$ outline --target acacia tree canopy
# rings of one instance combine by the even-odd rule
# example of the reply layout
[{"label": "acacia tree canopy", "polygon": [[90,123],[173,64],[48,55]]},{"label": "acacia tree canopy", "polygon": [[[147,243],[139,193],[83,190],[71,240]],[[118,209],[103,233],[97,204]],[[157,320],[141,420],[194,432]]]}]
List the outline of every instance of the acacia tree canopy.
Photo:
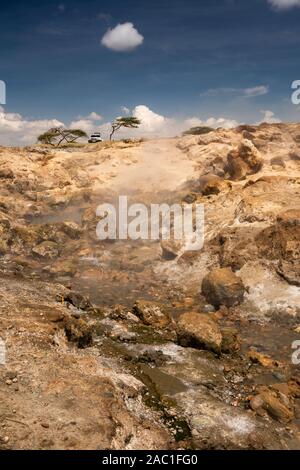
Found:
[{"label": "acacia tree canopy", "polygon": [[193,127],[190,129],[184,132],[183,131],[183,135],[200,135],[209,133],[213,131],[214,131],[214,129],[210,127],[206,126],[196,126],[198,127]]},{"label": "acacia tree canopy", "polygon": [[118,131],[121,127],[130,128],[138,128],[141,123],[141,122],[138,118],[131,116],[129,117],[120,117],[115,120],[112,125],[112,130],[110,135],[110,139],[111,141],[113,136],[116,131]]},{"label": "acacia tree canopy", "polygon": [[64,142],[68,144],[76,142],[80,138],[87,137],[87,133],[80,129],[72,129],[56,128],[52,128],[47,131],[38,137],[38,142],[55,146],[60,146]]}]

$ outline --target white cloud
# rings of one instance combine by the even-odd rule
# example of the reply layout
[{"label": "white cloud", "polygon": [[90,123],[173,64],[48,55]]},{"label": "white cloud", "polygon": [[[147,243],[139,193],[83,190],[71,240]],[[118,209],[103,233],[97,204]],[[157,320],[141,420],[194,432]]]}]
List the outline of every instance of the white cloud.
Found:
[{"label": "white cloud", "polygon": [[88,116],[82,117],[80,116],[75,120],[70,123],[68,127],[75,129],[77,129],[75,128],[81,129],[87,133],[87,134],[91,133],[95,131],[95,127],[99,128],[99,123],[103,118],[102,116],[95,112],[91,112]]},{"label": "white cloud", "polygon": [[209,89],[201,93],[200,96],[205,97],[214,97],[222,95],[235,95],[239,97],[248,98],[253,98],[259,96],[265,95],[265,94],[269,93],[269,86],[263,85],[258,85],[258,86],[247,88],[215,88]]},{"label": "white cloud", "polygon": [[186,130],[193,127],[202,126],[206,126],[214,128],[223,127],[221,128],[229,129],[238,126],[239,124],[236,120],[220,117],[219,118],[211,117],[205,120],[201,120],[201,119],[197,117],[193,117],[187,119],[183,121],[183,129],[181,130]]},{"label": "white cloud", "polygon": [[130,113],[130,109],[125,106],[122,106],[121,108],[122,112],[126,115],[129,115]]},{"label": "white cloud", "polygon": [[[101,132],[104,139],[108,138],[111,127],[111,122],[100,122],[101,116],[94,112],[90,113],[87,117],[82,117],[66,124],[56,119],[32,120],[22,117],[20,114],[7,112],[0,106],[0,145],[22,146],[36,144],[38,135],[53,127],[60,127],[79,128],[85,131],[89,135],[94,132]],[[144,137],[148,138],[165,137],[173,137],[192,127],[201,126],[207,126],[215,128],[222,128],[229,129],[238,126],[239,122],[231,118],[213,116],[206,119],[202,119],[197,116],[193,116],[183,119],[164,116],[155,112],[145,105],[138,105],[132,111],[132,115],[140,119],[142,123],[138,129],[122,129],[116,134],[116,138],[133,138]],[[271,123],[275,123],[282,122],[269,110],[260,111],[264,116],[257,124],[264,122]]]},{"label": "white cloud", "polygon": [[144,41],[144,37],[137,31],[132,23],[128,22],[123,24],[119,24],[114,28],[107,31],[103,37],[101,41],[102,45],[114,51],[121,52],[127,52],[132,50],[141,45]]},{"label": "white cloud", "polygon": [[[28,119],[17,113],[6,112],[4,108],[0,106],[0,145],[4,145],[21,146],[35,144],[38,136],[49,129],[55,127],[66,127],[66,124],[56,119],[34,120]],[[72,128],[78,128],[83,130],[88,134],[101,129],[102,127],[106,130],[108,125],[106,124],[99,125],[99,123],[103,118],[95,112],[91,112],[87,117],[80,118],[69,123],[67,127]]]},{"label": "white cloud", "polygon": [[189,128],[200,126],[203,124],[202,120],[197,117],[192,117],[190,118],[189,118],[184,121],[185,125]]},{"label": "white cloud", "polygon": [[102,116],[95,112],[91,112],[87,117],[87,119],[89,119],[95,121],[99,121],[103,119]]},{"label": "white cloud", "polygon": [[80,129],[84,131],[88,134],[92,133],[94,130],[95,124],[93,120],[85,119],[78,119],[80,120],[72,121],[68,127],[69,127],[72,129]]},{"label": "white cloud", "polygon": [[263,110],[260,112],[264,115],[261,121],[260,120],[257,124],[265,123],[272,124],[279,123],[282,121],[278,118],[277,118],[273,112],[269,110]]},{"label": "white cloud", "polygon": [[248,98],[259,96],[261,96],[269,93],[269,86],[261,85],[262,86],[251,87],[253,88],[248,88],[244,89],[244,96]]},{"label": "white cloud", "polygon": [[268,3],[274,8],[278,10],[286,10],[295,7],[300,7],[300,0],[268,0]]},{"label": "white cloud", "polygon": [[167,124],[168,120],[163,116],[155,113],[151,109],[144,105],[137,105],[133,111],[133,116],[141,120],[140,131],[145,132],[148,134],[155,132],[163,127]]},{"label": "white cloud", "polygon": [[[239,123],[234,120],[221,117],[217,118],[213,117],[203,120],[198,117],[192,117],[185,119],[176,119],[157,114],[145,105],[137,105],[133,111],[133,115],[141,120],[141,127],[131,132],[132,136],[159,137],[172,137],[180,134],[184,131],[192,127],[199,126],[209,126],[215,128],[221,127],[228,128],[236,127]],[[128,128],[124,131],[128,136]]]},{"label": "white cloud", "polygon": [[4,108],[0,107],[0,145],[27,145],[36,142],[37,136],[49,129],[53,127],[60,127],[64,125],[62,122],[55,119],[43,120],[31,120],[24,118],[19,113],[9,113],[5,112]]},{"label": "white cloud", "polygon": [[235,120],[222,117],[218,118],[211,117],[211,118],[206,119],[208,120],[202,122],[202,125],[205,125],[210,127],[217,128],[221,127],[227,129],[233,128],[239,125],[238,121]]}]

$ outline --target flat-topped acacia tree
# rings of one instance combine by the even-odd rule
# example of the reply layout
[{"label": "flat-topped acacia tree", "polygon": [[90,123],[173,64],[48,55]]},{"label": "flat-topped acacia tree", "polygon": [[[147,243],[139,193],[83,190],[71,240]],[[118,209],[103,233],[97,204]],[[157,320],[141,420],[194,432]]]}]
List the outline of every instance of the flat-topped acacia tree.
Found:
[{"label": "flat-topped acacia tree", "polygon": [[87,133],[80,129],[52,128],[47,131],[38,137],[38,142],[59,147],[63,143],[70,144],[76,142],[80,138],[87,138]]},{"label": "flat-topped acacia tree", "polygon": [[129,117],[120,117],[115,120],[112,124],[112,130],[110,136],[110,141],[111,141],[114,134],[118,130],[123,127],[128,128],[138,128],[141,123],[141,122],[138,118],[131,116]]},{"label": "flat-topped acacia tree", "polygon": [[183,132],[183,136],[194,135],[201,135],[209,133],[215,130],[215,129],[212,128],[207,126],[196,126],[198,127],[193,127],[190,129]]}]

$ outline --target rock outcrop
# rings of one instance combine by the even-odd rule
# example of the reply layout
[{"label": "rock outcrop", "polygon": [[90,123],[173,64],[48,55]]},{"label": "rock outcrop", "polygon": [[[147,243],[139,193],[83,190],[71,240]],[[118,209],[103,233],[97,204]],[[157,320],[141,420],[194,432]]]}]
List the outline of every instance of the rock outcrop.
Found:
[{"label": "rock outcrop", "polygon": [[252,142],[248,140],[244,140],[238,147],[230,152],[227,157],[227,166],[226,168],[232,180],[240,180],[244,179],[248,176],[259,172],[263,165],[263,159],[260,153]]},{"label": "rock outcrop", "polygon": [[235,306],[243,302],[245,291],[245,287],[241,279],[228,268],[220,268],[212,271],[206,276],[204,278],[202,282],[202,293],[210,304],[211,304],[218,308],[222,305],[229,307]]},{"label": "rock outcrop", "polygon": [[211,350],[217,353],[221,353],[222,334],[217,324],[206,314],[202,314],[195,312],[188,312],[179,317],[177,325],[177,335],[179,344],[186,347],[193,347]]}]

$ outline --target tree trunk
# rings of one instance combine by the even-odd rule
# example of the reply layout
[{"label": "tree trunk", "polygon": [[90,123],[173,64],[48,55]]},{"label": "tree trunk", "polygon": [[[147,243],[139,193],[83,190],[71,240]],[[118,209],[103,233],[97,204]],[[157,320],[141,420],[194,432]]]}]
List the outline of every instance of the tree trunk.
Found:
[{"label": "tree trunk", "polygon": [[113,129],[110,135],[110,141],[112,141],[112,138],[115,131],[115,129]]}]

